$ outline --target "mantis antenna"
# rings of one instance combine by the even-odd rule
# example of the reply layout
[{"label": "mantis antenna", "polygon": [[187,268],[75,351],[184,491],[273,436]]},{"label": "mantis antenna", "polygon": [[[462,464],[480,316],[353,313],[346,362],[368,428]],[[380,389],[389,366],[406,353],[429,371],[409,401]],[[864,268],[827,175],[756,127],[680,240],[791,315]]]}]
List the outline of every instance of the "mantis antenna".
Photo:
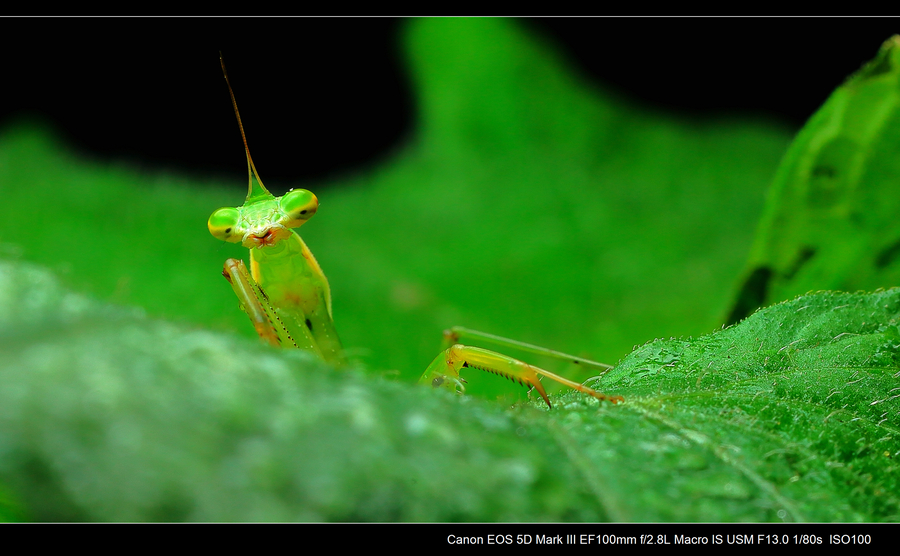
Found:
[{"label": "mantis antenna", "polygon": [[246,200],[250,201],[257,198],[270,197],[274,197],[262,183],[251,157],[240,115],[233,91],[229,80],[221,51],[219,51],[220,64],[224,75],[239,127],[248,163],[248,171],[249,177],[248,192]]}]

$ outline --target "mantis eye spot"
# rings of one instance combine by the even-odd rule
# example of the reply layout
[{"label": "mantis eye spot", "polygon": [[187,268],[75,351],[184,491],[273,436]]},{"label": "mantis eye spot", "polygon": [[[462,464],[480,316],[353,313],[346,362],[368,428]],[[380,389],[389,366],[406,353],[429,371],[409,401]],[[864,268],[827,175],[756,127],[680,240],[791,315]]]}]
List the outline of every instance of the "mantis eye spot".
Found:
[{"label": "mantis eye spot", "polygon": [[208,223],[208,227],[211,234],[218,239],[225,241],[235,242],[240,240],[240,237],[236,238],[232,235],[238,223],[240,216],[239,211],[234,208],[227,207],[216,210],[210,217]]},{"label": "mantis eye spot", "polygon": [[304,223],[316,213],[318,206],[318,201],[314,194],[307,190],[297,189],[289,192],[280,198],[280,206],[287,219],[280,223],[286,227],[291,228],[298,227]]},{"label": "mantis eye spot", "polygon": [[432,382],[432,386],[435,388],[439,387],[443,384],[444,380],[443,376],[439,376],[435,378],[434,378]]}]

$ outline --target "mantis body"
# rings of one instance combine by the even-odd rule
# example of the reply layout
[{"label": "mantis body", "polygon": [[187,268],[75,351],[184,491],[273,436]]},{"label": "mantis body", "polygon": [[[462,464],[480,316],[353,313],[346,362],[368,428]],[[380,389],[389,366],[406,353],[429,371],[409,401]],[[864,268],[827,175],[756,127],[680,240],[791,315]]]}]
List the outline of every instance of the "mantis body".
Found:
[{"label": "mantis body", "polygon": [[[328,363],[339,366],[345,363],[342,347],[333,322],[330,290],[327,279],[307,246],[293,229],[302,226],[317,212],[318,200],[314,194],[304,189],[291,190],[282,197],[275,197],[265,188],[252,161],[234,95],[220,55],[220,60],[241,132],[248,165],[249,182],[246,200],[240,208],[225,207],[217,210],[209,217],[208,228],[213,236],[224,241],[239,243],[250,249],[250,273],[241,259],[227,259],[223,272],[260,337],[273,346],[303,349],[314,353]],[[610,366],[535,346],[461,328],[455,328],[445,332],[445,349],[427,368],[419,382],[450,389],[461,393],[465,391],[465,379],[460,376],[461,369],[470,368],[492,373],[537,390],[547,404],[552,405],[539,379],[544,376],[601,400],[622,401],[622,396],[609,396],[540,368],[496,352],[457,343],[461,338],[474,339],[565,359],[581,365],[608,371]]]}]

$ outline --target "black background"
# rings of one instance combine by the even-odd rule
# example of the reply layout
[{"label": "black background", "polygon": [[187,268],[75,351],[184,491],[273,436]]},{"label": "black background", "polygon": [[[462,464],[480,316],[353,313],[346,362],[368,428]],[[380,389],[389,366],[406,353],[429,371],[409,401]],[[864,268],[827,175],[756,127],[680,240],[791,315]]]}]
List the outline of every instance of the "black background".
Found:
[{"label": "black background", "polygon": [[[61,131],[69,146],[100,160],[125,160],[140,167],[242,179],[247,169],[218,60],[218,50],[223,51],[256,164],[267,181],[319,180],[372,167],[412,138],[416,115],[411,83],[403,62],[402,33],[409,20],[398,18],[3,18],[0,23],[3,62],[0,77],[0,129],[24,117],[37,117]],[[525,18],[521,23],[557,46],[589,81],[653,106],[700,117],[745,114],[778,119],[798,128],[842,80],[874,55],[882,41],[900,28],[900,20],[871,18]]]}]

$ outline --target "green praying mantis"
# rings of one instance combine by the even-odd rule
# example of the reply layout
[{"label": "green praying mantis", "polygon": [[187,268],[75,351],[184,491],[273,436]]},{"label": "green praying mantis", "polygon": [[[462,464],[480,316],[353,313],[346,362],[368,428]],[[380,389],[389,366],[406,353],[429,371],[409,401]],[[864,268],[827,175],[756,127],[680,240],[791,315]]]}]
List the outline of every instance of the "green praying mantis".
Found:
[{"label": "green praying mantis", "polygon": [[[249,181],[247,197],[241,207],[223,207],[213,212],[208,221],[209,232],[215,237],[226,242],[240,243],[250,250],[250,272],[241,259],[227,259],[223,273],[262,340],[276,347],[303,349],[338,368],[347,362],[333,321],[331,295],[328,281],[310,250],[294,229],[304,225],[318,210],[318,199],[311,191],[295,188],[279,198],[272,195],[262,183],[251,157],[234,94],[220,53],[220,62],[240,129],[248,166]],[[537,391],[548,406],[552,406],[540,378],[545,377],[598,399],[616,403],[623,400],[622,396],[607,395],[548,371],[494,351],[458,343],[462,338],[554,357],[600,371],[610,370],[611,366],[532,345],[459,327],[444,332],[444,349],[425,370],[419,382],[464,394],[466,381],[460,374],[463,369],[473,369],[495,374]]]}]

